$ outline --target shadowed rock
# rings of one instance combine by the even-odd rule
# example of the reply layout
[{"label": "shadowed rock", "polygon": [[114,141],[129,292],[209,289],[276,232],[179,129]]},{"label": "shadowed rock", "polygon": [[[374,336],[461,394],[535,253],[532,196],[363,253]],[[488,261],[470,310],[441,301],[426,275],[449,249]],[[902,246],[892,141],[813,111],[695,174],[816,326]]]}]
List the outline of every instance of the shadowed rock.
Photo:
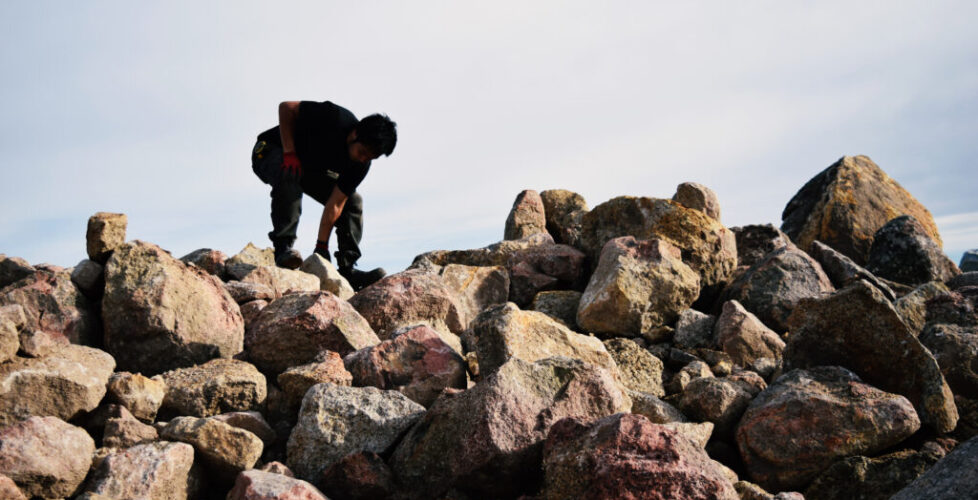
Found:
[{"label": "shadowed rock", "polygon": [[539,193],[533,190],[524,190],[518,195],[506,220],[504,235],[504,240],[517,240],[533,234],[546,233],[546,220],[544,212],[544,206]]},{"label": "shadowed rock", "polygon": [[792,244],[790,238],[780,230],[771,224],[760,224],[729,228],[735,235],[737,247],[738,266],[752,266],[770,253],[776,250]]},{"label": "shadowed rock", "polygon": [[953,451],[939,461],[915,481],[892,497],[893,500],[912,500],[964,498],[974,498],[975,493],[978,489],[978,474],[974,474],[978,467],[978,438],[973,438],[959,446]]},{"label": "shadowed rock", "polygon": [[934,241],[922,224],[913,217],[904,215],[888,221],[875,234],[869,253],[866,267],[876,275],[889,280],[910,285],[918,285],[933,281],[947,281],[960,273],[959,269],[943,252],[938,243]]}]

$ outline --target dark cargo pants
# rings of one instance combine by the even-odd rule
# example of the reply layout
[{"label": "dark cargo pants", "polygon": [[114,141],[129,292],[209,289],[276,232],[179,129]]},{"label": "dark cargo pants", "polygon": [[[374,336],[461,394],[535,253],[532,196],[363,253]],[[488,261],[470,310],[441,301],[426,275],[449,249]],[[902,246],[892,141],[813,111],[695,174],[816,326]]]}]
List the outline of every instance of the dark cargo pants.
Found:
[{"label": "dark cargo pants", "polygon": [[[268,235],[276,250],[291,248],[296,238],[298,225],[301,213],[301,203],[304,192],[325,206],[334,188],[334,183],[326,183],[321,186],[302,186],[301,180],[283,175],[281,168],[283,152],[280,146],[259,141],[253,150],[252,157],[252,167],[255,174],[265,183],[271,186],[271,216],[273,229]],[[363,224],[363,210],[362,197],[355,192],[347,200],[341,213],[334,225],[338,249],[334,254],[338,268],[352,267],[361,255],[359,244],[362,238]]]}]

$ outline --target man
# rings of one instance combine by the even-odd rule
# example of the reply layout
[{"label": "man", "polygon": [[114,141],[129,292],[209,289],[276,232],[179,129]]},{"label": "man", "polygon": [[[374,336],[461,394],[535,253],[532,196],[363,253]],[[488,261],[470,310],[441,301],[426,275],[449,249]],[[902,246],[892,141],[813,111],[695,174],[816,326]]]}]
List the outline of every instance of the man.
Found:
[{"label": "man", "polygon": [[353,269],[361,254],[359,246],[363,228],[362,197],[355,191],[368,172],[372,161],[382,155],[389,156],[396,145],[396,124],[385,115],[375,114],[359,120],[348,110],[330,102],[290,101],[279,104],[279,125],[260,134],[252,154],[253,171],[262,181],[271,186],[271,215],[273,230],[268,234],[275,248],[275,261],[278,266],[293,269],[302,265],[301,253],[292,248],[296,237],[303,192],[324,205],[315,253],[330,261],[328,242],[332,228],[336,229],[338,250],[335,254],[338,271],[358,290],[382,278],[386,273],[381,267],[368,272]]}]

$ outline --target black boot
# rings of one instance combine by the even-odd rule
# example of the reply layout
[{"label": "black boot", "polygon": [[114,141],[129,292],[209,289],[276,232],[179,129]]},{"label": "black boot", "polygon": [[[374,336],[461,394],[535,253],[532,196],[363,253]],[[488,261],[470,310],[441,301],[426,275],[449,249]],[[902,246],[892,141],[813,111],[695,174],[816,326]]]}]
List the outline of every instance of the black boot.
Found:
[{"label": "black boot", "polygon": [[285,247],[281,248],[276,248],[275,253],[275,264],[279,267],[292,270],[299,268],[303,261],[300,252],[290,247]]},{"label": "black boot", "polygon": [[356,269],[352,267],[342,267],[338,269],[339,273],[349,282],[354,291],[358,291],[378,281],[386,275],[386,271],[382,268],[378,268],[368,271],[363,271]]}]

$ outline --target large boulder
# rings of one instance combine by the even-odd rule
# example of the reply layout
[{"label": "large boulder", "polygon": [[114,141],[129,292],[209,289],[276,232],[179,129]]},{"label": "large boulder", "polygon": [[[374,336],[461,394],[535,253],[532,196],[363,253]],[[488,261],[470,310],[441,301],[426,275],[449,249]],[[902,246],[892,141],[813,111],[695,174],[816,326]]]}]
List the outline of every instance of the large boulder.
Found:
[{"label": "large boulder", "polygon": [[876,232],[868,255],[867,268],[880,277],[903,284],[918,285],[933,281],[947,281],[960,273],[959,269],[944,253],[938,243],[933,240],[923,225],[913,217],[905,215],[890,220]]},{"label": "large boulder", "polygon": [[231,491],[227,495],[226,500],[329,500],[316,487],[305,481],[274,473],[257,470],[247,470],[239,474]]},{"label": "large boulder", "polygon": [[95,448],[94,440],[83,430],[54,417],[31,417],[25,421],[0,429],[0,473],[12,479],[25,494],[31,497],[60,498],[72,496],[78,489],[89,470]]},{"label": "large boulder", "polygon": [[768,328],[753,314],[748,311],[736,299],[724,303],[721,314],[715,324],[717,342],[723,351],[730,355],[734,362],[743,367],[751,367],[758,358],[768,358],[776,362],[780,360],[785,346],[784,341],[773,331]]},{"label": "large boulder", "polygon": [[581,328],[600,334],[615,336],[639,336],[646,335],[658,328],[674,321],[681,312],[693,304],[700,292],[700,279],[697,273],[683,262],[681,250],[663,239],[639,240],[629,236],[609,240],[602,251],[596,268],[581,298],[576,319]]},{"label": "large boulder", "polygon": [[251,432],[214,419],[204,419],[192,417],[176,417],[160,430],[160,437],[165,440],[182,442],[192,445],[199,460],[219,482],[228,483],[234,480],[235,476],[242,471],[252,468],[263,452],[263,441]]},{"label": "large boulder", "polygon": [[914,216],[921,222],[930,236],[941,245],[937,227],[929,211],[908,192],[892,179],[867,156],[843,157],[808,181],[788,203],[783,212],[781,229],[801,248],[808,248],[814,240],[819,240],[854,260],[857,264],[864,265],[877,230],[894,217],[905,214]]},{"label": "large boulder", "polygon": [[399,391],[413,401],[426,407],[430,406],[445,388],[466,389],[467,381],[465,360],[438,336],[437,332],[422,324],[399,334],[393,338],[350,354],[343,360],[356,386],[371,386],[381,389]]},{"label": "large boulder", "polygon": [[698,210],[719,221],[721,220],[721,210],[718,198],[715,192],[706,186],[698,183],[690,182],[685,182],[678,185],[676,193],[673,195],[672,200],[688,208]]},{"label": "large boulder", "polygon": [[504,240],[517,240],[533,234],[546,232],[546,221],[543,202],[539,193],[533,190],[524,190],[517,197],[506,220],[504,235]]},{"label": "large boulder", "polygon": [[753,400],[741,420],[736,433],[737,443],[751,478],[769,490],[779,491],[802,487],[838,459],[853,455],[870,454],[894,445],[913,434],[920,426],[920,421],[910,402],[904,397],[882,391],[861,381],[855,374],[841,367],[824,366],[805,370],[793,370],[782,376]]},{"label": "large boulder", "polygon": [[381,342],[370,325],[349,303],[328,292],[319,291],[290,294],[274,301],[260,312],[257,318],[249,327],[245,342],[248,359],[266,374],[276,375],[289,368],[310,362],[322,351],[329,350],[343,355]]},{"label": "large boulder", "polygon": [[493,372],[513,358],[531,362],[556,356],[563,356],[579,360],[605,369],[612,373],[617,373],[615,363],[599,339],[574,332],[543,313],[520,310],[513,302],[487,309],[472,322],[471,333],[476,338],[474,349],[478,356],[480,375],[484,376]]},{"label": "large boulder", "polygon": [[187,443],[153,442],[122,449],[111,450],[94,470],[86,488],[87,493],[95,495],[88,498],[167,500],[183,500],[196,498],[200,480],[196,470],[192,468],[194,464],[194,448]]},{"label": "large boulder", "polygon": [[261,408],[265,400],[267,392],[265,377],[250,363],[237,360],[215,359],[201,365],[173,370],[161,375],[166,386],[165,397],[162,404],[163,409],[176,415],[200,417],[207,417],[227,412],[255,410]]},{"label": "large boulder", "polygon": [[[26,321],[22,328],[22,347],[29,355],[42,355],[54,345],[71,343],[86,345],[98,339],[101,333],[100,322],[95,309],[96,304],[82,294],[72,281],[70,273],[62,271],[54,273],[42,270],[34,273],[0,291],[0,306],[4,306],[17,304],[22,306]],[[43,347],[36,349],[28,339],[35,336],[44,336]]]},{"label": "large boulder", "polygon": [[769,327],[780,334],[788,330],[787,320],[799,300],[806,298],[816,298],[826,293],[834,291],[834,287],[817,262],[804,252],[792,245],[788,245],[772,252],[751,267],[724,290],[722,300],[736,300],[765,323]]},{"label": "large boulder", "polygon": [[907,487],[893,496],[891,500],[928,500],[932,499],[973,498],[978,490],[978,474],[974,474],[978,467],[978,437],[974,437],[960,445]]},{"label": "large boulder", "polygon": [[920,342],[933,354],[940,367],[941,371],[955,395],[960,395],[967,398],[978,399],[978,326],[968,327],[951,324],[929,323],[923,330],[919,337]]},{"label": "large boulder", "polygon": [[125,243],[127,223],[127,218],[126,214],[99,212],[89,218],[87,226],[86,243],[87,254],[91,260],[104,264],[113,251]]},{"label": "large boulder", "polygon": [[460,322],[465,328],[481,312],[488,307],[506,302],[510,291],[510,280],[508,271],[502,266],[470,266],[458,264],[448,264],[441,269],[439,273],[443,282],[455,297],[460,316]]},{"label": "large boulder", "polygon": [[34,416],[54,416],[67,420],[96,408],[106,393],[106,385],[116,363],[108,353],[92,348],[74,345],[68,345],[42,358],[16,358],[0,365],[0,427]]},{"label": "large boulder", "polygon": [[151,375],[171,369],[202,363],[214,358],[229,358],[242,351],[244,323],[237,305],[224,288],[222,282],[202,269],[184,264],[159,247],[148,243],[136,241],[117,247],[106,265],[106,289],[102,304],[106,349],[115,356],[121,369]]},{"label": "large boulder", "polygon": [[319,384],[311,388],[304,397],[297,424],[293,430],[288,442],[288,464],[298,477],[319,485],[322,472],[347,455],[363,451],[382,453],[392,446],[403,433],[423,416],[425,408],[396,391],[383,391],[373,387],[348,387],[329,384]]},{"label": "large boulder", "polygon": [[752,266],[770,253],[791,244],[791,239],[783,232],[771,224],[756,224],[730,228],[735,235],[737,247],[738,266]]},{"label": "large boulder", "polygon": [[574,246],[578,246],[580,239],[582,217],[589,210],[586,201],[582,195],[568,190],[558,189],[541,191],[540,196],[543,203],[546,222],[546,228],[556,242]]},{"label": "large boulder", "polygon": [[700,275],[702,288],[710,288],[724,283],[737,265],[737,249],[734,234],[715,219],[698,210],[687,208],[670,200],[622,196],[612,199],[595,207],[582,218],[582,243],[592,262],[597,262],[604,246],[609,240],[622,236],[633,236],[639,240],[662,239],[681,249],[685,263]]},{"label": "large boulder", "polygon": [[715,343],[715,339],[714,328],[718,317],[691,309],[687,309],[681,312],[676,322],[673,338],[674,345],[681,349],[692,349],[700,347],[712,347]]},{"label": "large boulder", "polygon": [[816,478],[805,491],[805,498],[812,500],[840,498],[857,498],[861,500],[888,500],[895,494],[914,481],[937,462],[944,455],[940,452],[927,450],[921,451],[904,450],[877,457],[853,456],[836,462]]},{"label": "large boulder", "polygon": [[736,500],[740,498],[724,472],[723,466],[712,460],[702,448],[676,431],[651,422],[643,416],[620,413],[599,419],[588,425],[569,418],[558,421],[550,430],[543,453],[544,482],[543,493],[538,498],[550,500],[573,498],[605,499],[634,498],[665,500],[669,499]]},{"label": "large boulder", "polygon": [[463,318],[460,307],[454,295],[440,276],[418,270],[411,270],[387,276],[358,292],[349,302],[369,324],[380,339],[388,339],[393,332],[399,328],[424,323],[435,329],[446,342],[461,353],[461,345],[457,335],[464,331]]},{"label": "large boulder", "polygon": [[912,402],[924,424],[940,432],[948,432],[954,429],[958,416],[951,392],[933,355],[917,340],[890,303],[879,290],[863,280],[830,296],[820,299],[805,299],[800,302],[790,320],[791,332],[784,355],[785,370],[826,365],[840,365],[852,370],[869,383],[882,389],[905,396]]},{"label": "large boulder", "polygon": [[588,421],[615,413],[629,411],[631,402],[610,373],[592,365],[566,358],[551,358],[533,363],[512,359],[474,387],[464,392],[444,393],[401,441],[390,460],[391,466],[404,491],[414,498],[433,498],[453,488],[478,498],[514,497],[529,488],[540,469],[542,444],[551,425],[565,417],[575,417]]}]

